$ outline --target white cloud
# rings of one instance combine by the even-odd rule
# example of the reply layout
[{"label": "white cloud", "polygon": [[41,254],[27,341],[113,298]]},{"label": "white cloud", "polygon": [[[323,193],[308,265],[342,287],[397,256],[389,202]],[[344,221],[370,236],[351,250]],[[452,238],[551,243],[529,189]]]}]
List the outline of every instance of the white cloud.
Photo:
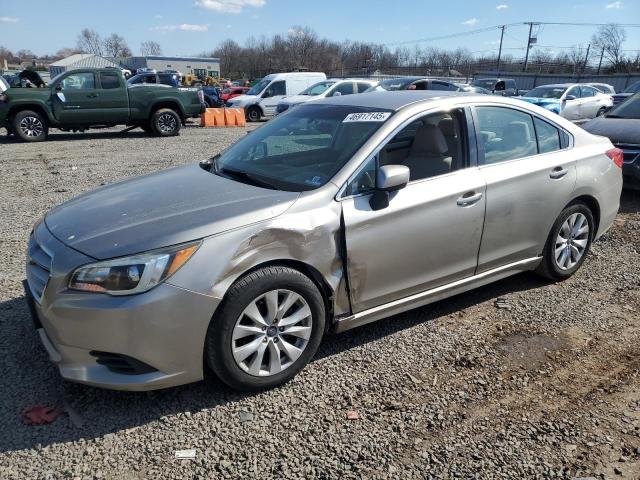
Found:
[{"label": "white cloud", "polygon": [[620,1],[616,1],[606,5],[606,9],[618,9],[622,8],[622,2]]},{"label": "white cloud", "polygon": [[19,22],[19,18],[15,17],[1,16],[0,18],[0,22],[7,23],[17,23]]},{"label": "white cloud", "polygon": [[496,6],[496,9],[499,10],[503,10],[508,8],[508,5],[506,4],[500,4]]},{"label": "white cloud", "polygon": [[156,19],[162,19],[163,17],[164,16],[158,14],[153,17]]},{"label": "white cloud", "polygon": [[166,31],[164,32],[173,31],[182,31],[199,32],[203,32],[208,31],[209,25],[187,24],[180,24],[178,25],[166,25],[158,26],[151,28],[151,30],[158,31]]},{"label": "white cloud", "polygon": [[199,7],[222,13],[227,13],[238,14],[242,12],[245,7],[253,7],[258,8],[263,6],[266,4],[266,0],[196,0],[195,5]]},{"label": "white cloud", "polygon": [[301,35],[304,33],[304,30],[301,28],[289,28],[287,33],[294,36]]},{"label": "white cloud", "polygon": [[476,24],[480,21],[476,18],[472,18],[461,23],[464,25],[471,26],[477,25]]}]

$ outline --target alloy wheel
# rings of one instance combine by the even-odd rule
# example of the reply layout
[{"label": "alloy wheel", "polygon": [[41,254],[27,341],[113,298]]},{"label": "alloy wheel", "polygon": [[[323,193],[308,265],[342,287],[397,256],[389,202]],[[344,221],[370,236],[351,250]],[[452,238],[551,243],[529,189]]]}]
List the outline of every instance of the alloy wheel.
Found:
[{"label": "alloy wheel", "polygon": [[560,229],[555,242],[555,260],[558,267],[562,270],[568,270],[574,267],[578,263],[585,253],[589,239],[589,223],[585,215],[581,213],[574,213],[567,218]]},{"label": "alloy wheel", "polygon": [[24,135],[28,137],[37,137],[41,135],[44,131],[44,127],[41,121],[36,117],[28,116],[23,118],[20,122],[19,127]]},{"label": "alloy wheel", "polygon": [[176,117],[168,113],[163,113],[158,119],[158,128],[162,133],[167,134],[174,132],[176,128],[177,124]]},{"label": "alloy wheel", "polygon": [[252,300],[239,317],[236,322],[232,332],[232,354],[237,365],[244,371],[254,376],[271,376],[279,373],[294,364],[307,347],[312,331],[312,313],[308,303],[301,295],[290,290],[280,289],[269,291]]}]

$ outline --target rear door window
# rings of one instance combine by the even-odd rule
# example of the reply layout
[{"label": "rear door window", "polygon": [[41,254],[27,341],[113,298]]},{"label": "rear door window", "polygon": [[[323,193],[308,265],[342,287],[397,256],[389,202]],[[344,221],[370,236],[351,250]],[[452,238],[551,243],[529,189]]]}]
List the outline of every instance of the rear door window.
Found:
[{"label": "rear door window", "polygon": [[357,93],[362,93],[369,89],[371,86],[370,84],[361,82],[358,82],[357,85]]},{"label": "rear door window", "polygon": [[478,137],[481,153],[481,164],[491,164],[525,157],[537,154],[537,144],[532,116],[522,111],[504,107],[487,107],[476,107]]},{"label": "rear door window", "polygon": [[539,153],[547,153],[561,149],[560,131],[555,127],[548,123],[534,116],[534,123],[535,127]]},{"label": "rear door window", "polygon": [[100,72],[100,81],[102,89],[116,89],[120,87],[120,83],[118,74],[110,72]]}]

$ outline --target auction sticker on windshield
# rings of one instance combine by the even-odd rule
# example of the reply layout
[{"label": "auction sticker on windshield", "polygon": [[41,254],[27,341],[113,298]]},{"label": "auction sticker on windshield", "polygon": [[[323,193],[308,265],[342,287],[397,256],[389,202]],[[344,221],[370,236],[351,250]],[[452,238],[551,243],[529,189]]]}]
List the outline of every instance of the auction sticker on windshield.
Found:
[{"label": "auction sticker on windshield", "polygon": [[343,121],[343,123],[352,122],[383,122],[387,120],[391,114],[391,112],[368,112],[364,113],[352,113],[348,115]]}]

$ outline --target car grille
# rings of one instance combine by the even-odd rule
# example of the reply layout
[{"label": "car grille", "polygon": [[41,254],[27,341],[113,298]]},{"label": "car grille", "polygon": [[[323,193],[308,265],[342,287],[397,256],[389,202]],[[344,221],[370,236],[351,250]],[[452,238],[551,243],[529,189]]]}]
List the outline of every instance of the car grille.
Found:
[{"label": "car grille", "polygon": [[615,144],[616,147],[623,150],[624,158],[624,164],[630,164],[640,160],[640,144]]},{"label": "car grille", "polygon": [[50,274],[52,260],[52,256],[47,252],[43,248],[37,241],[33,233],[29,240],[28,248],[27,279],[29,287],[36,301],[40,302],[44,293]]}]

